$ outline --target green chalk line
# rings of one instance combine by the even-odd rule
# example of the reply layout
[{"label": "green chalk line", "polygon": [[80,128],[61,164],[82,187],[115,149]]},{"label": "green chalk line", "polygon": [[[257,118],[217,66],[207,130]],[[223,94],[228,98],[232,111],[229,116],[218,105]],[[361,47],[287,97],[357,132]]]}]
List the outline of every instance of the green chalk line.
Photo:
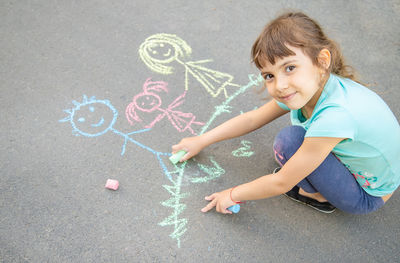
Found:
[{"label": "green chalk line", "polygon": [[[174,231],[170,235],[171,238],[176,240],[179,249],[181,246],[181,237],[187,230],[188,219],[184,218],[179,218],[179,215],[186,209],[186,205],[181,203],[181,199],[187,197],[190,193],[181,193],[184,170],[186,166],[187,162],[184,162],[179,166],[175,164],[176,170],[170,174],[176,174],[176,181],[172,180],[173,185],[163,185],[164,188],[170,193],[172,197],[165,201],[161,202],[162,206],[173,208],[173,212],[161,222],[158,224],[162,226],[174,225]],[[247,85],[242,87],[229,97],[220,105],[215,107],[215,111],[208,121],[203,127],[199,135],[203,134],[210,126],[213,121],[220,115],[223,113],[231,113],[229,103],[235,98],[251,87],[259,84],[264,80],[260,74],[255,80],[253,74],[248,75],[250,81]],[[211,156],[210,161],[214,164],[216,168],[211,168],[201,164],[198,164],[199,168],[211,176],[207,176],[209,177],[195,178],[190,181],[196,183],[201,183],[210,181],[221,176],[225,172]]]},{"label": "green chalk line", "polygon": [[232,155],[236,157],[249,157],[253,155],[255,153],[252,151],[250,151],[251,145],[252,143],[250,141],[242,140],[241,143],[244,146],[242,147],[241,147],[236,150],[232,151]]}]

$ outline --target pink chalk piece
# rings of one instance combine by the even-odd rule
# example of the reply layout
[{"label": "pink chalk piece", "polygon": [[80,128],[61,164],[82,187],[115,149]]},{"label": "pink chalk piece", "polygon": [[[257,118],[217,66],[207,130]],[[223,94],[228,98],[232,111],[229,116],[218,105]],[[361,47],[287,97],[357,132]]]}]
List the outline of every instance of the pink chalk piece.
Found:
[{"label": "pink chalk piece", "polygon": [[119,182],[117,180],[109,179],[106,182],[106,183],[105,187],[109,189],[116,190],[117,190],[119,186]]}]

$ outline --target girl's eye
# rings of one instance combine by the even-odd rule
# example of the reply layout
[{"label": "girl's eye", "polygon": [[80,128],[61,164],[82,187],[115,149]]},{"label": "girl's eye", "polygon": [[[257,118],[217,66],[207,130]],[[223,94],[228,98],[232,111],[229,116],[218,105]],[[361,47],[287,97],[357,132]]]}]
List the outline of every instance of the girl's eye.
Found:
[{"label": "girl's eye", "polygon": [[293,65],[286,67],[286,72],[290,72],[294,70],[295,68],[295,66],[291,66]]},{"label": "girl's eye", "polygon": [[264,76],[265,80],[271,80],[273,77],[273,75],[271,74],[267,74]]}]

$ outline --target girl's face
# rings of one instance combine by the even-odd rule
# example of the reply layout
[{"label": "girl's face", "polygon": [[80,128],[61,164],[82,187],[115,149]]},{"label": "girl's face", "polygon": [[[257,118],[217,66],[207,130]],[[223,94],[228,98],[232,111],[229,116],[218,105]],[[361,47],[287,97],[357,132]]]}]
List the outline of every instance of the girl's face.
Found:
[{"label": "girl's face", "polygon": [[161,106],[161,101],[160,97],[152,93],[146,93],[144,94],[140,94],[134,98],[134,101],[136,106],[140,111],[147,112],[151,112],[157,109]]},{"label": "girl's face", "polygon": [[313,64],[310,58],[299,48],[288,46],[295,54],[294,56],[290,56],[280,59],[276,59],[276,63],[273,65],[266,61],[263,64],[263,68],[261,69],[261,73],[265,80],[266,87],[270,95],[276,100],[283,103],[291,109],[299,109],[303,108],[310,116],[319,98],[323,88],[321,76],[323,72],[321,68]]},{"label": "girl's face", "polygon": [[161,42],[153,43],[147,46],[147,53],[154,59],[158,61],[166,63],[171,61],[175,59],[176,57],[176,53],[174,47],[169,43],[165,41]]}]

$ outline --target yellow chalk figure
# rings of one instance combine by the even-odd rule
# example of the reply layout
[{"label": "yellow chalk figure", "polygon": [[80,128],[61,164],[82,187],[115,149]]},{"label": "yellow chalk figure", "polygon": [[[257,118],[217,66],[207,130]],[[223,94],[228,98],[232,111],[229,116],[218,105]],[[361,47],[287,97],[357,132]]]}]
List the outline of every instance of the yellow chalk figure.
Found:
[{"label": "yellow chalk figure", "polygon": [[189,74],[195,78],[207,91],[214,98],[218,96],[222,91],[227,99],[228,96],[226,88],[230,86],[233,87],[239,87],[239,85],[232,83],[234,77],[232,75],[207,68],[202,65],[213,60],[189,61],[184,60],[191,55],[192,49],[184,40],[173,34],[160,33],[148,37],[141,45],[139,49],[139,54],[144,63],[152,70],[165,75],[172,74],[174,69],[171,63],[175,61],[184,66],[185,68],[185,90],[189,90]]}]

